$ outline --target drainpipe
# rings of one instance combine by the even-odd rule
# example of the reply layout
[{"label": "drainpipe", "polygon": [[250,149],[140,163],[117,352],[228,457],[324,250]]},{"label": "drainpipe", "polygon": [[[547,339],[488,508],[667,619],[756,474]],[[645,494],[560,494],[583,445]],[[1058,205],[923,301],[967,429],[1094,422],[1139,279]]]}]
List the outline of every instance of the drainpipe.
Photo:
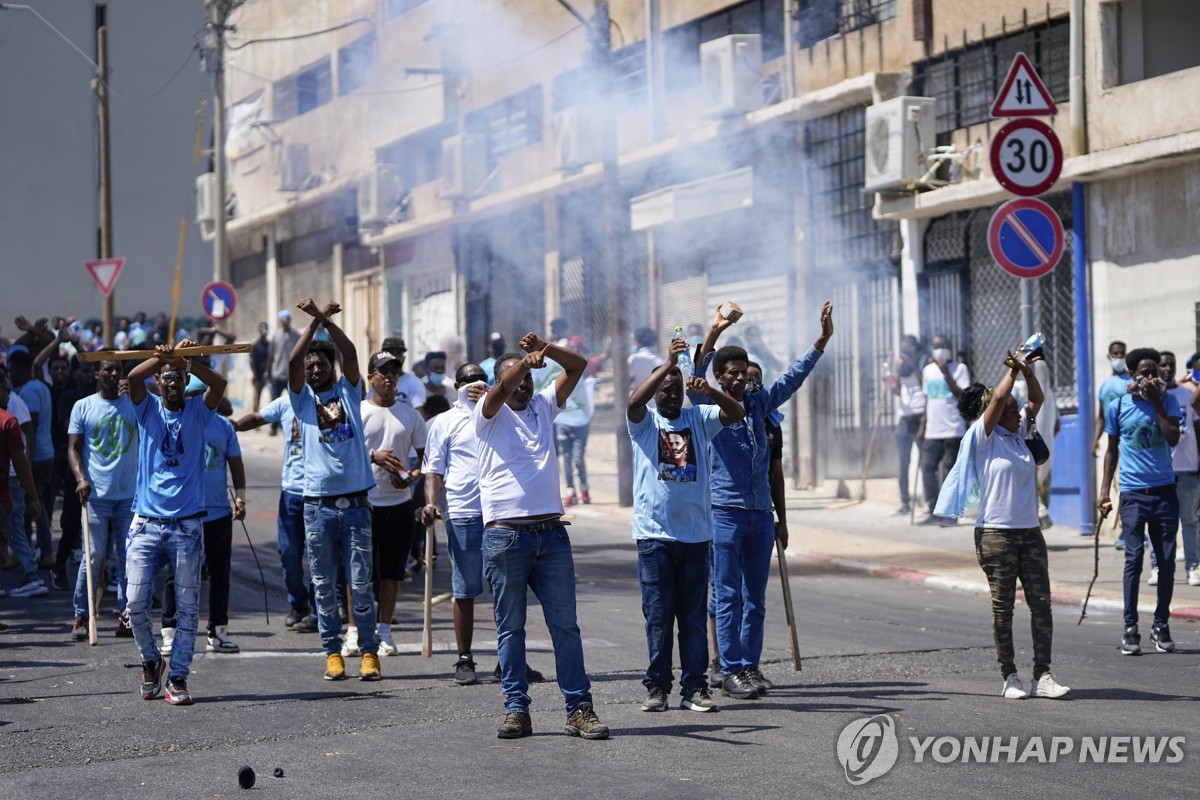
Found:
[{"label": "drainpipe", "polygon": [[794,30],[795,18],[795,0],[784,0],[783,7],[784,18],[783,24],[785,51],[785,58],[782,94],[784,101],[796,97],[795,76],[795,34]]}]

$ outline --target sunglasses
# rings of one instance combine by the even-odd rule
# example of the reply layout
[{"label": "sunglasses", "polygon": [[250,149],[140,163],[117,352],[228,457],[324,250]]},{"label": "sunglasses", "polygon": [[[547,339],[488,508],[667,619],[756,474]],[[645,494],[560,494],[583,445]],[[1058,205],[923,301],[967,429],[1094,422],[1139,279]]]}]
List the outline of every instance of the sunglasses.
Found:
[{"label": "sunglasses", "polygon": [[482,382],[486,383],[488,379],[487,376],[481,373],[464,375],[459,382],[465,384],[478,382]]}]

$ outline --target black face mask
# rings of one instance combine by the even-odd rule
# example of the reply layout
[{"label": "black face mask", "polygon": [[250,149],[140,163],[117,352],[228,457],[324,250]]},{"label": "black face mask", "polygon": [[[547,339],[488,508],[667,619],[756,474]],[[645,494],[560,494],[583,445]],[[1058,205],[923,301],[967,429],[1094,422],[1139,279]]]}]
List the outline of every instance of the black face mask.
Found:
[{"label": "black face mask", "polygon": [[754,393],[763,390],[764,386],[760,380],[753,379],[751,380],[747,380],[745,384],[745,393]]}]

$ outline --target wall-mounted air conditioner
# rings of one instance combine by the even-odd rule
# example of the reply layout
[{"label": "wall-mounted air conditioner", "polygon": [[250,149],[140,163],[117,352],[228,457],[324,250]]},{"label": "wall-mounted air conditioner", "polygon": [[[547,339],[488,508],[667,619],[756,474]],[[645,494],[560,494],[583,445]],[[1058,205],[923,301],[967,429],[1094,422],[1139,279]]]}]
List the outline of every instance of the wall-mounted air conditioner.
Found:
[{"label": "wall-mounted air conditioner", "polygon": [[216,224],[218,204],[216,200],[217,194],[217,183],[215,173],[207,172],[197,176],[195,186],[196,208],[196,222],[203,229],[210,229]]},{"label": "wall-mounted air conditioner", "polygon": [[358,223],[360,227],[381,227],[390,223],[390,218],[398,205],[401,193],[398,177],[392,167],[382,164],[375,164],[364,171],[359,178],[357,194],[357,209]]},{"label": "wall-mounted air conditioner", "polygon": [[908,189],[928,171],[924,153],[936,146],[936,103],[933,98],[902,96],[867,107],[865,117],[865,158],[864,189],[868,191],[902,191]]},{"label": "wall-mounted air conditioner", "polygon": [[286,144],[282,154],[282,160],[280,166],[280,191],[301,191],[312,174],[309,165],[309,154],[308,145],[303,143]]},{"label": "wall-mounted air conditioner", "polygon": [[702,43],[700,49],[702,80],[706,115],[717,116],[741,113],[760,107],[763,103],[763,88],[761,35],[756,34],[735,34]]},{"label": "wall-mounted air conditioner", "polygon": [[448,137],[442,141],[443,173],[443,195],[452,198],[468,198],[478,194],[487,176],[486,169],[486,137],[472,134],[461,134]]},{"label": "wall-mounted air conditioner", "polygon": [[600,161],[603,157],[599,115],[596,111],[580,106],[572,106],[555,114],[554,123],[556,139],[555,157],[557,169],[566,171],[577,170],[588,164]]}]

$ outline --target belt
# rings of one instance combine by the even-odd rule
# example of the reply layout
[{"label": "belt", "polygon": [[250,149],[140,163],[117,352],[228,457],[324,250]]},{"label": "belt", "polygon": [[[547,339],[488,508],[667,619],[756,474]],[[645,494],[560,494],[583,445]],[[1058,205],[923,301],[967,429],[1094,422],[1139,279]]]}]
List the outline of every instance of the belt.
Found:
[{"label": "belt", "polygon": [[154,522],[161,524],[170,524],[189,520],[200,519],[206,516],[206,512],[202,511],[193,514],[179,517],[169,518],[154,517],[140,514],[136,515],[144,521]]},{"label": "belt", "polygon": [[310,503],[326,507],[334,507],[340,509],[345,509],[353,507],[369,507],[366,490],[348,495],[317,497],[305,496],[303,499],[304,503]]},{"label": "belt", "polygon": [[521,532],[542,532],[555,529],[570,524],[570,521],[564,521],[557,517],[551,519],[532,521],[509,520],[494,522],[485,527]]}]

